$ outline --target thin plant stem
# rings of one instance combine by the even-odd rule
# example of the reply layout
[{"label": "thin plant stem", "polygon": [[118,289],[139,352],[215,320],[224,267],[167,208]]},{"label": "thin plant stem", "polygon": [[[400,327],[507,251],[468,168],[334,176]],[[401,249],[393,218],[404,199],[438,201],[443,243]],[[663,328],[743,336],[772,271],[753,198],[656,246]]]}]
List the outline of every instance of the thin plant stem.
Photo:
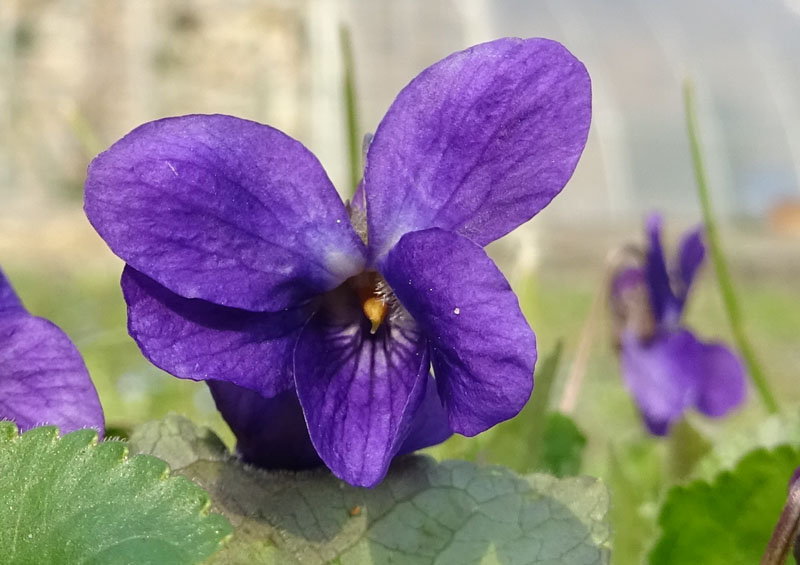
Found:
[{"label": "thin plant stem", "polygon": [[790,488],[786,504],[776,525],[765,552],[760,562],[761,565],[784,565],[790,550],[798,536],[798,530],[800,530],[800,481],[794,481]]},{"label": "thin plant stem", "polygon": [[607,295],[615,269],[624,256],[630,252],[629,246],[624,246],[613,250],[609,253],[605,261],[603,274],[598,287],[594,295],[589,311],[582,327],[579,340],[574,359],[572,363],[562,395],[559,408],[562,413],[569,415],[574,412],[587,368],[597,328],[601,319],[602,306]]},{"label": "thin plant stem", "polygon": [[346,117],[347,143],[349,165],[350,187],[350,195],[354,194],[362,177],[362,148],[355,82],[355,66],[351,38],[349,30],[345,25],[340,25],[340,46],[343,65],[343,98]]},{"label": "thin plant stem", "polygon": [[724,256],[713,210],[698,130],[693,91],[691,83],[687,80],[684,85],[684,98],[686,118],[692,159],[707,241],[724,305],[737,347],[743,358],[754,385],[767,411],[771,413],[778,413],[778,405],[745,331],[743,319],[725,256]]},{"label": "thin plant stem", "polygon": [[580,337],[573,362],[572,362],[562,396],[559,408],[562,413],[569,415],[574,412],[587,368],[600,315],[602,300],[605,295],[605,281],[602,281],[595,293],[590,308],[589,312],[581,329]]}]

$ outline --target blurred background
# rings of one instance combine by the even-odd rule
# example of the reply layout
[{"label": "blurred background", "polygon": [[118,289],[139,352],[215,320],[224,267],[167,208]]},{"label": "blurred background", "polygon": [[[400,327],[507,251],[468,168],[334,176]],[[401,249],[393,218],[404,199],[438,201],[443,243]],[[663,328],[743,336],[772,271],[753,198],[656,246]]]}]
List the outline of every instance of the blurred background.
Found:
[{"label": "blurred background", "polygon": [[[346,24],[352,36],[362,133],[373,131],[397,92],[427,65],[470,45],[502,36],[544,36],[559,40],[586,64],[593,81],[594,117],[588,145],[572,181],[546,211],[490,249],[515,288],[545,354],[560,339],[565,346],[552,403],[556,406],[601,279],[607,252],[623,243],[641,241],[643,214],[656,208],[666,215],[670,248],[682,230],[700,220],[686,133],[681,88],[685,78],[693,80],[713,196],[751,335],[768,376],[784,403],[800,401],[800,284],[800,1],[694,0],[561,0],[539,1],[511,0],[249,0],[0,0],[0,263],[32,312],[53,319],[77,342],[98,385],[109,423],[123,427],[176,410],[212,426],[231,441],[203,385],[170,378],[145,362],[126,333],[124,306],[117,284],[121,265],[89,226],[82,213],[82,186],[88,161],[140,123],[165,116],[192,113],[227,113],[273,125],[309,146],[347,197],[347,152],[339,27]],[[589,432],[583,472],[607,475],[609,446],[639,438],[644,432],[621,382],[602,310],[585,378],[573,416]],[[689,318],[708,338],[730,339],[712,271],[707,268],[689,310]],[[745,409],[726,422],[707,426],[710,435],[727,428],[745,430],[765,415],[755,396]],[[438,452],[463,457],[462,442]],[[480,443],[474,443],[468,456],[480,458]]]}]

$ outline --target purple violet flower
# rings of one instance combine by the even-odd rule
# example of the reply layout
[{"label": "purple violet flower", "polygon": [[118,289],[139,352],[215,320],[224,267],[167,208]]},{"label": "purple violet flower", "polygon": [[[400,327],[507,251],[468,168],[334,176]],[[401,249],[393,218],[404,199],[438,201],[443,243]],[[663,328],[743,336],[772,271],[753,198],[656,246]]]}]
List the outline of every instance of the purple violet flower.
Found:
[{"label": "purple violet flower", "polygon": [[673,423],[681,418],[685,410],[692,405],[709,417],[721,417],[744,401],[746,393],[745,374],[742,364],[732,350],[722,343],[702,343],[680,323],[692,282],[706,255],[700,229],[690,231],[683,237],[674,269],[668,271],[661,244],[661,216],[653,213],[647,220],[648,245],[640,266],[620,268],[615,275],[611,289],[611,305],[617,324],[617,336],[623,377],[650,432],[656,435],[666,435]]},{"label": "purple violet flower", "polygon": [[82,428],[94,428],[102,438],[104,430],[104,417],[97,393],[80,354],[64,332],[47,320],[29,314],[0,269],[0,420],[13,420],[21,432],[40,425],[56,425],[63,434]]},{"label": "purple violet flower", "polygon": [[532,392],[536,341],[506,280],[482,248],[534,216],[558,193],[571,176],[587,139],[591,109],[590,80],[583,65],[558,43],[543,39],[500,39],[453,54],[423,71],[400,93],[378,127],[367,151],[363,184],[352,204],[345,207],[317,159],[302,144],[271,127],[225,115],[193,115],[159,120],[138,127],[91,162],[86,183],[85,212],[101,236],[127,264],[122,278],[131,334],[149,360],[177,377],[208,381],[220,409],[238,437],[238,451],[246,460],[267,467],[301,468],[321,462],[353,485],[373,486],[383,478],[394,455],[441,442],[453,432],[471,436],[517,414]]}]

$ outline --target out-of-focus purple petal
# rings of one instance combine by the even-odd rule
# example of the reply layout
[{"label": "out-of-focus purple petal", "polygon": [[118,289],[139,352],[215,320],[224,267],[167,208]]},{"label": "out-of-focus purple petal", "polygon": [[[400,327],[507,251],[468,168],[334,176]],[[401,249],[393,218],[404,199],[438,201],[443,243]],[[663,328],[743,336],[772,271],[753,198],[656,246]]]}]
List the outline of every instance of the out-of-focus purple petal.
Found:
[{"label": "out-of-focus purple petal", "polygon": [[662,323],[667,315],[675,317],[675,323],[681,311],[677,307],[678,302],[672,290],[661,241],[661,231],[662,219],[659,213],[652,213],[647,220],[647,226],[648,243],[644,271],[647,282],[650,300],[656,321]]},{"label": "out-of-focus purple petal", "polygon": [[533,386],[533,371],[537,355],[535,337],[520,310],[517,299],[506,280],[481,247],[463,236],[437,228],[405,234],[381,265],[382,272],[402,304],[417,322],[428,337],[435,377],[453,431],[470,436],[475,435],[500,422],[515,416],[528,400]]},{"label": "out-of-focus purple petal", "polygon": [[265,398],[260,394],[224,381],[207,381],[217,407],[237,438],[237,451],[245,462],[267,469],[289,469],[296,470],[319,466],[323,464],[311,443],[301,407],[294,389],[288,390],[270,398]]},{"label": "out-of-focus purple petal", "polygon": [[177,377],[195,380],[218,380],[231,382],[270,397],[293,387],[292,366],[292,355],[299,331],[312,312],[308,307],[273,313],[252,312],[221,306],[199,299],[187,299],[177,295],[133,268],[126,266],[121,281],[124,297],[128,306],[128,330],[144,354],[153,364]]},{"label": "out-of-focus purple petal", "polygon": [[1,269],[0,270],[0,316],[7,315],[16,312],[26,312],[21,302]]},{"label": "out-of-focus purple petal", "polygon": [[49,321],[29,315],[23,310],[17,313],[0,312],[0,419],[13,420],[21,431],[45,424],[58,426],[62,434],[82,428],[95,428],[102,438],[104,430],[104,417],[98,396],[79,352],[63,332]]},{"label": "out-of-focus purple petal", "polygon": [[645,277],[643,269],[638,267],[623,267],[614,273],[611,282],[609,297],[610,302],[613,312],[620,320],[624,326],[630,316],[632,308],[637,308],[631,304],[641,302],[642,293],[649,306],[649,294],[647,290]]},{"label": "out-of-focus purple petal", "polygon": [[685,409],[697,400],[698,390],[695,367],[695,339],[688,331],[682,330],[677,332],[663,334],[648,343],[643,343],[633,334],[623,335],[621,354],[621,361],[623,377],[650,431],[657,435],[665,435],[671,425],[681,417]]},{"label": "out-of-focus purple petal", "polygon": [[414,331],[396,324],[382,324],[374,335],[369,334],[370,325],[365,317],[355,323],[340,325],[324,311],[318,311],[302,331],[295,350],[295,383],[313,445],[327,466],[339,477],[354,485],[367,487],[375,485],[385,476],[390,462],[408,435],[415,415],[424,397],[429,365],[429,359],[425,340]]},{"label": "out-of-focus purple petal", "polygon": [[702,229],[698,228],[685,234],[680,244],[678,262],[680,283],[682,288],[678,294],[682,304],[684,303],[687,295],[695,276],[705,257],[705,246],[702,237]]},{"label": "out-of-focus purple petal", "polygon": [[438,393],[435,380],[429,376],[424,399],[415,416],[408,436],[399,450],[398,456],[441,443],[450,437],[453,433],[448,422],[447,414]]},{"label": "out-of-focus purple petal", "polygon": [[644,273],[642,269],[638,267],[627,267],[616,273],[612,281],[611,292],[612,300],[621,300],[626,293],[632,290],[637,289],[645,283]]},{"label": "out-of-focus purple petal", "polygon": [[697,409],[711,417],[721,417],[744,402],[746,395],[746,387],[745,370],[737,356],[727,347],[720,343],[702,343],[698,341],[695,347],[696,352],[694,365],[698,387]]},{"label": "out-of-focus purple petal", "polygon": [[381,258],[405,232],[437,227],[454,231],[484,245],[507,233],[542,210],[570,179],[587,139],[591,112],[591,82],[583,65],[559,43],[544,39],[516,39],[506,38],[475,46],[454,54],[424,70],[401,91],[377,129],[367,154],[364,180],[369,214],[369,245],[371,258]]},{"label": "out-of-focus purple petal", "polygon": [[363,269],[365,247],[350,225],[344,206],[317,159],[299,142],[268,126],[225,115],[192,115],[149,122],[132,131],[91,163],[86,183],[85,204],[86,215],[112,250],[130,265],[184,298],[199,298],[221,305],[256,311],[277,311],[332,288]]}]

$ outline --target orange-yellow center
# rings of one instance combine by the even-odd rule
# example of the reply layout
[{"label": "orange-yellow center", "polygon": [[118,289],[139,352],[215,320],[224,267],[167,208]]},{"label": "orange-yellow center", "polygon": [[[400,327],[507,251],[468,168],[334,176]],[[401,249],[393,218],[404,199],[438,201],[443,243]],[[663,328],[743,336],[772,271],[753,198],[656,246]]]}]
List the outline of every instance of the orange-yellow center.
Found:
[{"label": "orange-yellow center", "polygon": [[361,306],[364,314],[371,323],[371,333],[374,335],[386,317],[387,313],[390,308],[385,299],[380,293],[381,281],[380,275],[373,271],[368,271],[357,276],[352,279],[352,283],[358,295]]},{"label": "orange-yellow center", "polygon": [[385,318],[387,311],[387,306],[382,298],[373,295],[365,300],[362,300],[362,308],[365,315],[371,323],[371,333],[374,335],[378,328]]}]

